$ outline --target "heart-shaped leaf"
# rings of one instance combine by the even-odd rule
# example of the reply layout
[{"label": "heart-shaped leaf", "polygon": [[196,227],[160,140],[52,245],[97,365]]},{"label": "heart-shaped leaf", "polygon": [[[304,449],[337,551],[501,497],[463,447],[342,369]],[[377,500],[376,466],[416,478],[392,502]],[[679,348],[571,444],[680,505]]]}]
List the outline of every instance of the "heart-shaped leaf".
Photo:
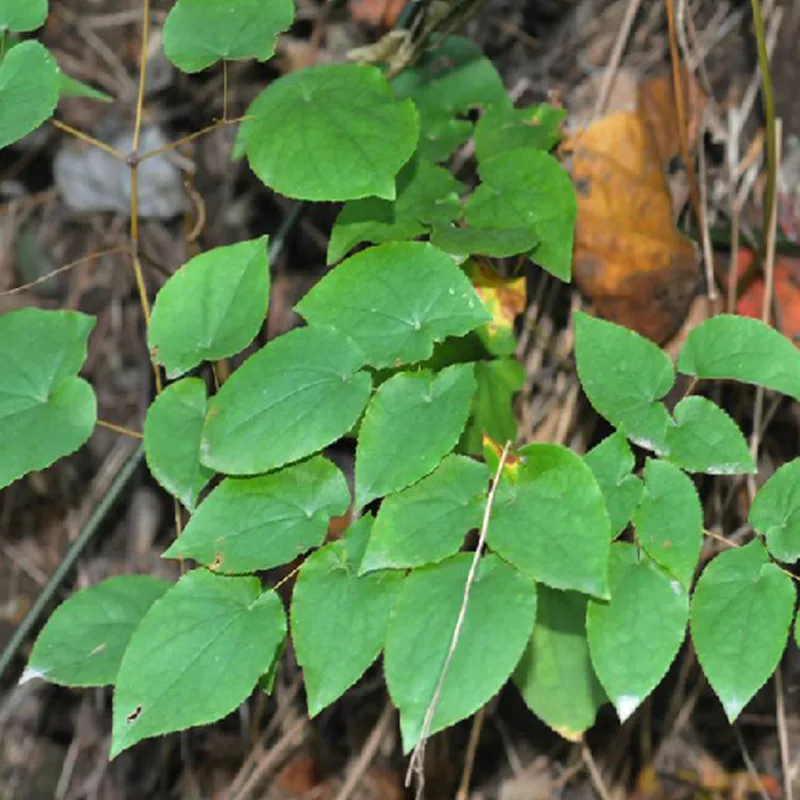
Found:
[{"label": "heart-shaped leaf", "polygon": [[166,558],[192,558],[221,573],[242,573],[271,568],[290,561],[308,550],[321,544],[325,537],[330,517],[345,513],[350,503],[350,495],[344,475],[330,462],[320,456],[266,475],[249,478],[227,478],[201,504],[182,533],[162,556]]},{"label": "heart-shaped leaf", "polygon": [[[536,610],[536,592],[534,583],[495,555],[488,555],[481,560],[470,594],[462,629],[442,687],[430,731],[434,733],[472,714],[497,693],[516,667],[531,632]],[[414,570],[401,585],[390,622],[385,652],[385,673],[390,696],[399,710],[404,753],[410,751],[419,740],[425,715],[435,691],[460,609],[473,553],[462,553],[438,564]]]},{"label": "heart-shaped leaf", "polygon": [[166,57],[181,70],[188,73],[198,72],[220,60],[239,60],[251,58],[266,62],[273,55],[278,34],[290,28],[294,15],[294,0],[177,0],[169,14],[163,28],[163,44]]},{"label": "heart-shaped leaf", "polygon": [[383,75],[375,68],[352,64],[310,66],[284,76],[268,85],[258,106],[259,116],[248,129],[246,149],[250,166],[263,183],[284,195],[300,199],[335,201],[352,200],[372,195],[391,200],[396,197],[395,176],[413,154],[419,134],[419,121],[412,102],[397,100]]},{"label": "heart-shaped leaf", "polygon": [[[369,364],[375,367],[387,367],[422,361],[430,357],[435,343],[449,336],[462,336],[491,318],[465,275],[446,254],[428,244],[416,242],[386,244],[370,248],[345,260],[317,284],[297,306],[298,312],[313,325],[328,325],[349,336],[365,352]],[[413,271],[414,279],[408,280]],[[369,284],[369,291],[362,290]]]},{"label": "heart-shaped leaf", "polygon": [[400,373],[381,385],[370,402],[361,425],[356,454],[356,504],[361,507],[375,498],[404,488],[430,473],[455,446],[465,426],[475,387],[472,364],[452,365],[437,375],[427,370],[411,373]]},{"label": "heart-shaped leaf", "polygon": [[269,297],[270,276],[265,237],[216,248],[191,259],[169,279],[157,295],[148,332],[149,345],[157,361],[165,366],[169,378],[178,377],[205,360],[218,360],[239,353],[254,339],[266,315]]},{"label": "heart-shaped leaf", "polygon": [[268,672],[286,633],[286,622],[281,601],[274,591],[262,592],[260,581],[254,577],[222,577],[203,570],[194,570],[185,575],[152,605],[130,639],[117,675],[114,697],[111,758],[145,738],[213,722],[230,713],[246,699],[262,675]]},{"label": "heart-shaped leaf", "polygon": [[59,91],[59,71],[55,60],[45,47],[35,40],[27,40],[11,48],[0,64],[0,149],[7,147],[30,133],[51,117],[58,101]]},{"label": "heart-shaped leaf", "polygon": [[193,511],[200,492],[214,474],[199,462],[199,453],[202,429],[207,407],[206,387],[202,379],[186,378],[168,386],[153,402],[148,410],[144,427],[145,456],[151,472],[161,486],[178,499],[189,511]]},{"label": "heart-shaped leaf", "polygon": [[800,457],[780,467],[775,472],[758,491],[752,503],[748,518],[750,523],[766,540],[767,547],[775,559],[785,562],[793,563],[800,559]]},{"label": "heart-shaped leaf", "polygon": [[358,369],[364,364],[364,355],[353,342],[343,335],[329,328],[308,327],[294,330],[272,341],[252,356],[226,381],[210,403],[201,441],[201,460],[206,466],[227,474],[251,475],[268,471],[311,455],[347,433],[357,421],[371,393],[371,377]]},{"label": "heart-shaped leaf", "polygon": [[131,636],[153,603],[160,598],[172,584],[146,575],[124,575],[110,578],[100,584],[82,590],[72,595],[55,610],[38,636],[20,683],[38,676],[52,683],[75,687],[102,686],[114,683],[125,650]]},{"label": "heart-shaped leaf", "polygon": [[0,391],[0,489],[29,472],[44,469],[60,458],[77,450],[90,437],[96,421],[96,400],[92,388],[77,373],[86,357],[87,338],[95,324],[94,318],[72,311],[46,311],[30,307],[11,312],[0,317],[0,374],[4,375]]}]

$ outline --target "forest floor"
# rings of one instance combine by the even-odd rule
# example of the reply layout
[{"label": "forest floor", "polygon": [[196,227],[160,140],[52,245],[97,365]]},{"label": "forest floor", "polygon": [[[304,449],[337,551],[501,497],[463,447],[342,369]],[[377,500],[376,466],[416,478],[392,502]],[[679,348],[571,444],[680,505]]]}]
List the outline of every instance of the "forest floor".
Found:
[{"label": "forest floor", "polygon": [[[343,699],[311,721],[307,719],[300,672],[290,650],[284,654],[270,699],[260,693],[219,724],[141,743],[108,763],[111,693],[107,690],[72,691],[35,681],[16,686],[32,638],[0,681],[0,799],[266,798],[278,800],[409,797],[395,714],[388,702],[380,664],[373,667]],[[714,302],[745,313],[759,303],[757,281],[736,301],[736,272],[760,234],[764,188],[763,120],[750,3],[731,0],[676,0],[682,22],[681,59],[692,74],[688,120],[724,296],[716,301],[705,291],[656,309],[649,301],[678,280],[668,256],[670,242],[689,216],[686,172],[677,156],[666,163],[672,224],[647,228],[663,260],[623,264],[611,283],[576,274],[578,287],[565,285],[530,268],[527,307],[517,324],[526,379],[516,407],[521,441],[558,441],[585,453],[605,430],[578,390],[566,314],[579,303],[607,310],[672,349]],[[434,800],[455,797],[467,764],[472,771],[465,799],[783,797],[800,792],[800,653],[792,641],[778,672],[732,727],[704,679],[689,644],[685,644],[663,684],[623,726],[606,706],[583,744],[568,743],[534,718],[510,685],[488,705],[479,730],[470,719],[432,738],[426,756],[426,795]],[[93,163],[82,144],[49,125],[0,154],[0,312],[28,305],[77,309],[99,316],[85,371],[97,391],[100,419],[139,431],[152,393],[152,377],[134,279],[120,250],[128,225],[108,162]],[[549,100],[566,107],[568,137],[615,110],[635,108],[648,116],[667,154],[677,151],[674,112],[664,78],[671,69],[665,3],[659,0],[490,0],[466,31],[493,60],[519,106]],[[144,185],[141,246],[153,292],[192,254],[266,233],[283,241],[272,264],[273,284],[265,341],[299,324],[292,307],[325,272],[326,240],[338,207],[330,203],[296,209],[261,186],[243,163],[229,160],[236,126],[219,127],[154,165],[150,195]],[[200,129],[224,114],[238,117],[269,80],[310,63],[341,59],[350,47],[375,39],[402,3],[356,0],[328,14],[319,0],[297,0],[298,22],[282,39],[275,62],[214,68],[190,77],[174,71],[161,52],[160,31],[169,2],[153,2],[145,125],[151,147]],[[137,443],[101,427],[78,454],[12,485],[0,494],[0,650],[29,610]],[[136,0],[53,0],[43,39],[65,70],[117,98],[113,106],[72,98],[59,107],[59,119],[108,142],[125,135],[134,119],[142,5]],[[782,137],[779,192],[781,317],[788,335],[800,334],[800,96],[800,0],[763,1]],[[176,569],[159,557],[174,535],[173,505],[143,469],[137,470],[56,595],[57,600],[112,575],[139,572],[174,578]],[[768,398],[758,470],[766,476],[800,452],[800,414],[796,404]],[[705,527],[735,537],[744,524],[750,488],[744,480],[727,485],[698,482],[706,510]],[[745,427],[752,422],[754,391],[729,389],[718,399]],[[648,222],[612,218],[620,252],[630,231]],[[613,191],[633,191],[621,176]],[[647,292],[629,288],[644,275]],[[732,225],[742,246],[731,251]],[[468,746],[473,731],[479,737],[473,755]]]}]

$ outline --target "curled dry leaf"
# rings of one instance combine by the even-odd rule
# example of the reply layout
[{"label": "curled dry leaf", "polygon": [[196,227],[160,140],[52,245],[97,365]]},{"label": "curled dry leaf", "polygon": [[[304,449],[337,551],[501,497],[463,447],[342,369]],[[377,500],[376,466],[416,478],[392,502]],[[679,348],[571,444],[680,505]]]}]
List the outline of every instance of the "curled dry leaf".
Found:
[{"label": "curled dry leaf", "polygon": [[[686,318],[699,283],[698,255],[694,243],[675,228],[672,197],[666,171],[679,152],[679,138],[669,76],[642,83],[637,90],[637,111],[619,110],[600,119],[572,139],[572,170],[578,198],[578,216],[575,246],[574,276],[577,284],[602,316],[631,328],[662,345],[674,335]],[[693,149],[700,132],[705,99],[692,76],[685,77],[690,145]]]},{"label": "curled dry leaf", "polygon": [[576,282],[602,316],[631,328],[660,344],[670,338],[682,324],[697,289],[699,274],[696,250],[692,241],[678,232],[673,223],[670,196],[657,145],[647,121],[637,113],[622,111],[602,118],[575,139],[573,154],[573,177],[577,191],[578,209],[573,272]]}]

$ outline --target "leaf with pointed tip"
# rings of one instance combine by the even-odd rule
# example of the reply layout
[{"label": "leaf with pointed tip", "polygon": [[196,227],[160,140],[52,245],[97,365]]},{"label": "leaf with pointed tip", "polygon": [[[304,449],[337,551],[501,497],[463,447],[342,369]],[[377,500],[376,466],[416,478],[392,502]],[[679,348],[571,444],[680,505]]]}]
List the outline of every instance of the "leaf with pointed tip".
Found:
[{"label": "leaf with pointed tip", "polygon": [[579,741],[585,731],[593,725],[599,707],[608,701],[591,664],[586,631],[586,615],[588,596],[574,592],[568,592],[552,589],[542,584],[537,586],[537,602],[536,619],[532,635],[514,674],[514,681],[531,711],[561,736],[571,741]]},{"label": "leaf with pointed tip", "polygon": [[778,468],[758,491],[753,500],[748,517],[750,523],[756,531],[765,537],[767,546],[773,557],[780,561],[793,563],[800,559],[800,457]]},{"label": "leaf with pointed tip", "polygon": [[430,357],[435,343],[449,336],[462,336],[489,320],[490,316],[467,278],[449,256],[427,243],[401,242],[372,247],[345,260],[327,275],[302,299],[295,309],[312,325],[327,325],[344,333],[362,348],[369,364],[375,367],[392,367],[422,361]]},{"label": "leaf with pointed tip", "polygon": [[687,471],[723,475],[754,473],[756,468],[744,437],[735,422],[716,404],[704,397],[690,395],[677,404],[673,413],[676,423],[668,425],[667,434],[668,459]]},{"label": "leaf with pointed tip", "polygon": [[612,538],[616,538],[628,524],[643,495],[644,485],[638,476],[631,474],[634,466],[634,456],[622,431],[617,431],[602,441],[584,456],[584,460],[591,470],[603,494],[610,521]]},{"label": "leaf with pointed tip", "polygon": [[144,427],[145,455],[149,469],[159,484],[175,497],[190,511],[194,510],[199,495],[214,473],[200,463],[199,454],[202,429],[206,412],[207,400],[205,382],[196,378],[186,378],[170,385],[154,400],[148,410]]},{"label": "leaf with pointed tip", "polygon": [[800,401],[800,352],[791,340],[759,320],[728,314],[720,314],[705,321],[691,331],[680,353],[678,368],[680,372],[702,379],[731,379],[753,384],[784,393]]},{"label": "leaf with pointed tip", "polygon": [[466,202],[466,223],[473,228],[506,229],[514,230],[525,229],[536,236],[537,244],[527,253],[533,261],[561,280],[570,281],[574,232],[577,210],[575,192],[570,179],[563,166],[552,156],[545,152],[523,148],[517,148],[480,162],[479,171],[482,182]]},{"label": "leaf with pointed tip", "polygon": [[299,199],[322,201],[346,201],[372,196],[392,200],[396,197],[395,176],[414,153],[419,134],[419,119],[412,102],[397,100],[385,78],[377,68],[355,64],[321,64],[292,72],[272,82],[264,91],[264,98],[258,104],[259,116],[246,131],[246,152],[251,169],[265,185],[284,195]]},{"label": "leaf with pointed tip", "polygon": [[499,483],[488,531],[487,541],[492,550],[538,581],[558,589],[570,589],[603,597],[608,595],[607,576],[610,541],[609,521],[601,491],[590,470],[580,457],[567,448],[556,445],[534,443],[522,448],[516,455],[522,460],[513,473],[507,471]]},{"label": "leaf with pointed tip", "polygon": [[669,416],[661,400],[674,384],[675,374],[670,358],[653,343],[628,328],[575,311],[573,315],[576,340],[575,346],[578,374],[583,390],[596,411],[615,426],[624,428],[626,435],[635,443],[659,453],[667,451],[666,439]]},{"label": "leaf with pointed tip", "polygon": [[486,499],[488,476],[486,465],[464,456],[450,455],[430,474],[409,488],[388,497],[382,503],[366,549],[361,567],[362,573],[383,569],[405,569],[443,560],[459,550],[468,531],[479,526]]},{"label": "leaf with pointed tip", "polygon": [[77,450],[91,436],[96,420],[96,399],[91,386],[76,375],[86,357],[87,339],[95,324],[94,318],[73,311],[47,311],[30,307],[0,315],[0,373],[3,377],[0,387],[0,489],[29,472],[45,469],[57,460]]},{"label": "leaf with pointed tip", "polygon": [[55,60],[45,47],[35,40],[26,40],[12,47],[0,62],[0,150],[16,142],[33,131],[52,116],[58,100],[59,90],[59,71]]},{"label": "leaf with pointed tip", "polygon": [[[518,663],[532,629],[536,606],[536,589],[534,583],[495,555],[482,557],[469,597],[469,601],[457,645],[444,680],[430,730],[432,734],[460,721],[476,711],[500,690]],[[419,740],[426,711],[433,697],[451,640],[461,605],[473,554],[461,553],[435,565],[417,568],[406,578],[400,588],[389,625],[385,651],[385,672],[389,694],[399,711],[403,750],[408,753]]]},{"label": "leaf with pointed tip", "polygon": [[337,217],[331,232],[327,254],[327,263],[335,263],[356,245],[363,242],[378,244],[412,239],[426,232],[428,223],[450,221],[461,214],[460,194],[465,188],[449,171],[417,156],[402,168],[396,179],[396,199],[392,201],[371,197],[346,203]]},{"label": "leaf with pointed tip", "polygon": [[656,459],[648,459],[644,471],[645,488],[644,495],[633,517],[638,541],[654,561],[658,563],[688,591],[696,568],[702,547],[703,513],[699,497],[693,482],[687,475],[671,463]]},{"label": "leaf with pointed tip", "polygon": [[254,577],[222,577],[203,570],[193,570],[185,575],[152,605],[131,637],[118,672],[114,695],[111,759],[143,739],[216,721],[231,712],[243,702],[270,667],[286,633],[286,621],[281,601],[274,591],[262,591],[260,581]]},{"label": "leaf with pointed tip", "polygon": [[730,722],[735,720],[750,700],[775,670],[785,647],[793,615],[796,594],[791,578],[770,561],[766,550],[759,540],[754,540],[744,546],[724,551],[711,561],[700,576],[693,595],[691,610],[691,636],[699,662],[712,688],[719,698]]},{"label": "leaf with pointed tip", "polygon": [[479,163],[514,148],[531,148],[535,150],[549,151],[557,144],[561,137],[561,126],[566,116],[565,109],[546,104],[540,104],[520,109],[507,106],[499,106],[488,110],[477,123],[475,131],[475,149]]},{"label": "leaf with pointed tip", "polygon": [[352,525],[340,540],[327,545],[310,556],[300,570],[293,593],[291,609],[291,631],[298,662],[303,670],[309,713],[313,717],[343,694],[365,671],[378,656],[385,643],[392,604],[403,577],[401,573],[384,571],[359,576],[359,565],[373,522],[372,516],[365,516]]},{"label": "leaf with pointed tip", "polygon": [[132,634],[151,606],[172,584],[146,575],[124,575],[110,578],[99,584],[77,592],[64,601],[52,614],[37,638],[27,665],[20,682],[38,677],[55,684],[76,687],[102,686],[114,683],[125,649]]},{"label": "leaf with pointed tip", "polygon": [[48,13],[48,5],[47,0],[0,0],[0,36],[7,31],[19,33],[35,30],[44,24]]},{"label": "leaf with pointed tip", "polygon": [[113,102],[114,98],[106,93],[96,89],[91,86],[68,75],[59,69],[59,97],[81,97],[95,100],[107,103]]},{"label": "leaf with pointed tip", "polygon": [[163,30],[163,47],[168,59],[183,72],[192,73],[202,70],[220,60],[232,61],[252,58],[264,62],[273,56],[278,34],[290,28],[294,17],[294,2],[290,0],[177,0],[167,17]]},{"label": "leaf with pointed tip", "polygon": [[204,501],[193,515],[185,529],[164,554],[164,558],[192,558],[220,573],[244,573],[267,569],[286,563],[324,541],[330,517],[344,514],[350,504],[350,494],[344,476],[331,462],[321,457],[314,458],[268,474],[250,478],[227,478]]},{"label": "leaf with pointed tip", "polygon": [[445,369],[438,374],[425,370],[397,374],[381,385],[368,405],[361,427],[356,453],[356,505],[361,507],[373,499],[405,488],[431,472],[455,446],[466,424],[475,387],[472,364],[458,364]]},{"label": "leaf with pointed tip", "polygon": [[148,332],[148,342],[156,360],[164,365],[170,378],[178,377],[205,361],[219,360],[238,353],[253,341],[266,316],[269,297],[270,275],[266,246],[267,236],[257,239],[215,248],[191,259],[170,278],[157,295]]},{"label": "leaf with pointed tip", "polygon": [[587,614],[587,633],[592,662],[601,683],[622,721],[627,720],[664,677],[684,640],[689,610],[688,594],[679,584],[668,576],[645,554],[638,555],[635,546],[625,543],[612,544],[609,580],[610,601],[589,600]]},{"label": "leaf with pointed tip", "polygon": [[357,421],[371,393],[371,377],[359,369],[364,363],[363,353],[350,339],[330,328],[307,327],[294,330],[272,341],[245,361],[223,385],[210,403],[201,441],[201,460],[207,466],[227,474],[251,475],[269,471],[311,455],[346,434]]}]

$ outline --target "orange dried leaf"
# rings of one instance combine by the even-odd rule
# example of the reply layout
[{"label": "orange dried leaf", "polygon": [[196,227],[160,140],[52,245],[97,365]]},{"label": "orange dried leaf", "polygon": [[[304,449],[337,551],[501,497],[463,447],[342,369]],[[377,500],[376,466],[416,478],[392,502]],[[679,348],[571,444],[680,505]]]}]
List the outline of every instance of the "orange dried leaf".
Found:
[{"label": "orange dried leaf", "polygon": [[600,119],[574,140],[573,177],[577,191],[578,213],[575,243],[574,274],[576,282],[602,316],[631,328],[660,344],[670,338],[681,325],[696,292],[699,276],[696,250],[692,241],[678,232],[673,223],[669,192],[657,144],[645,119],[637,113],[621,111]]}]

